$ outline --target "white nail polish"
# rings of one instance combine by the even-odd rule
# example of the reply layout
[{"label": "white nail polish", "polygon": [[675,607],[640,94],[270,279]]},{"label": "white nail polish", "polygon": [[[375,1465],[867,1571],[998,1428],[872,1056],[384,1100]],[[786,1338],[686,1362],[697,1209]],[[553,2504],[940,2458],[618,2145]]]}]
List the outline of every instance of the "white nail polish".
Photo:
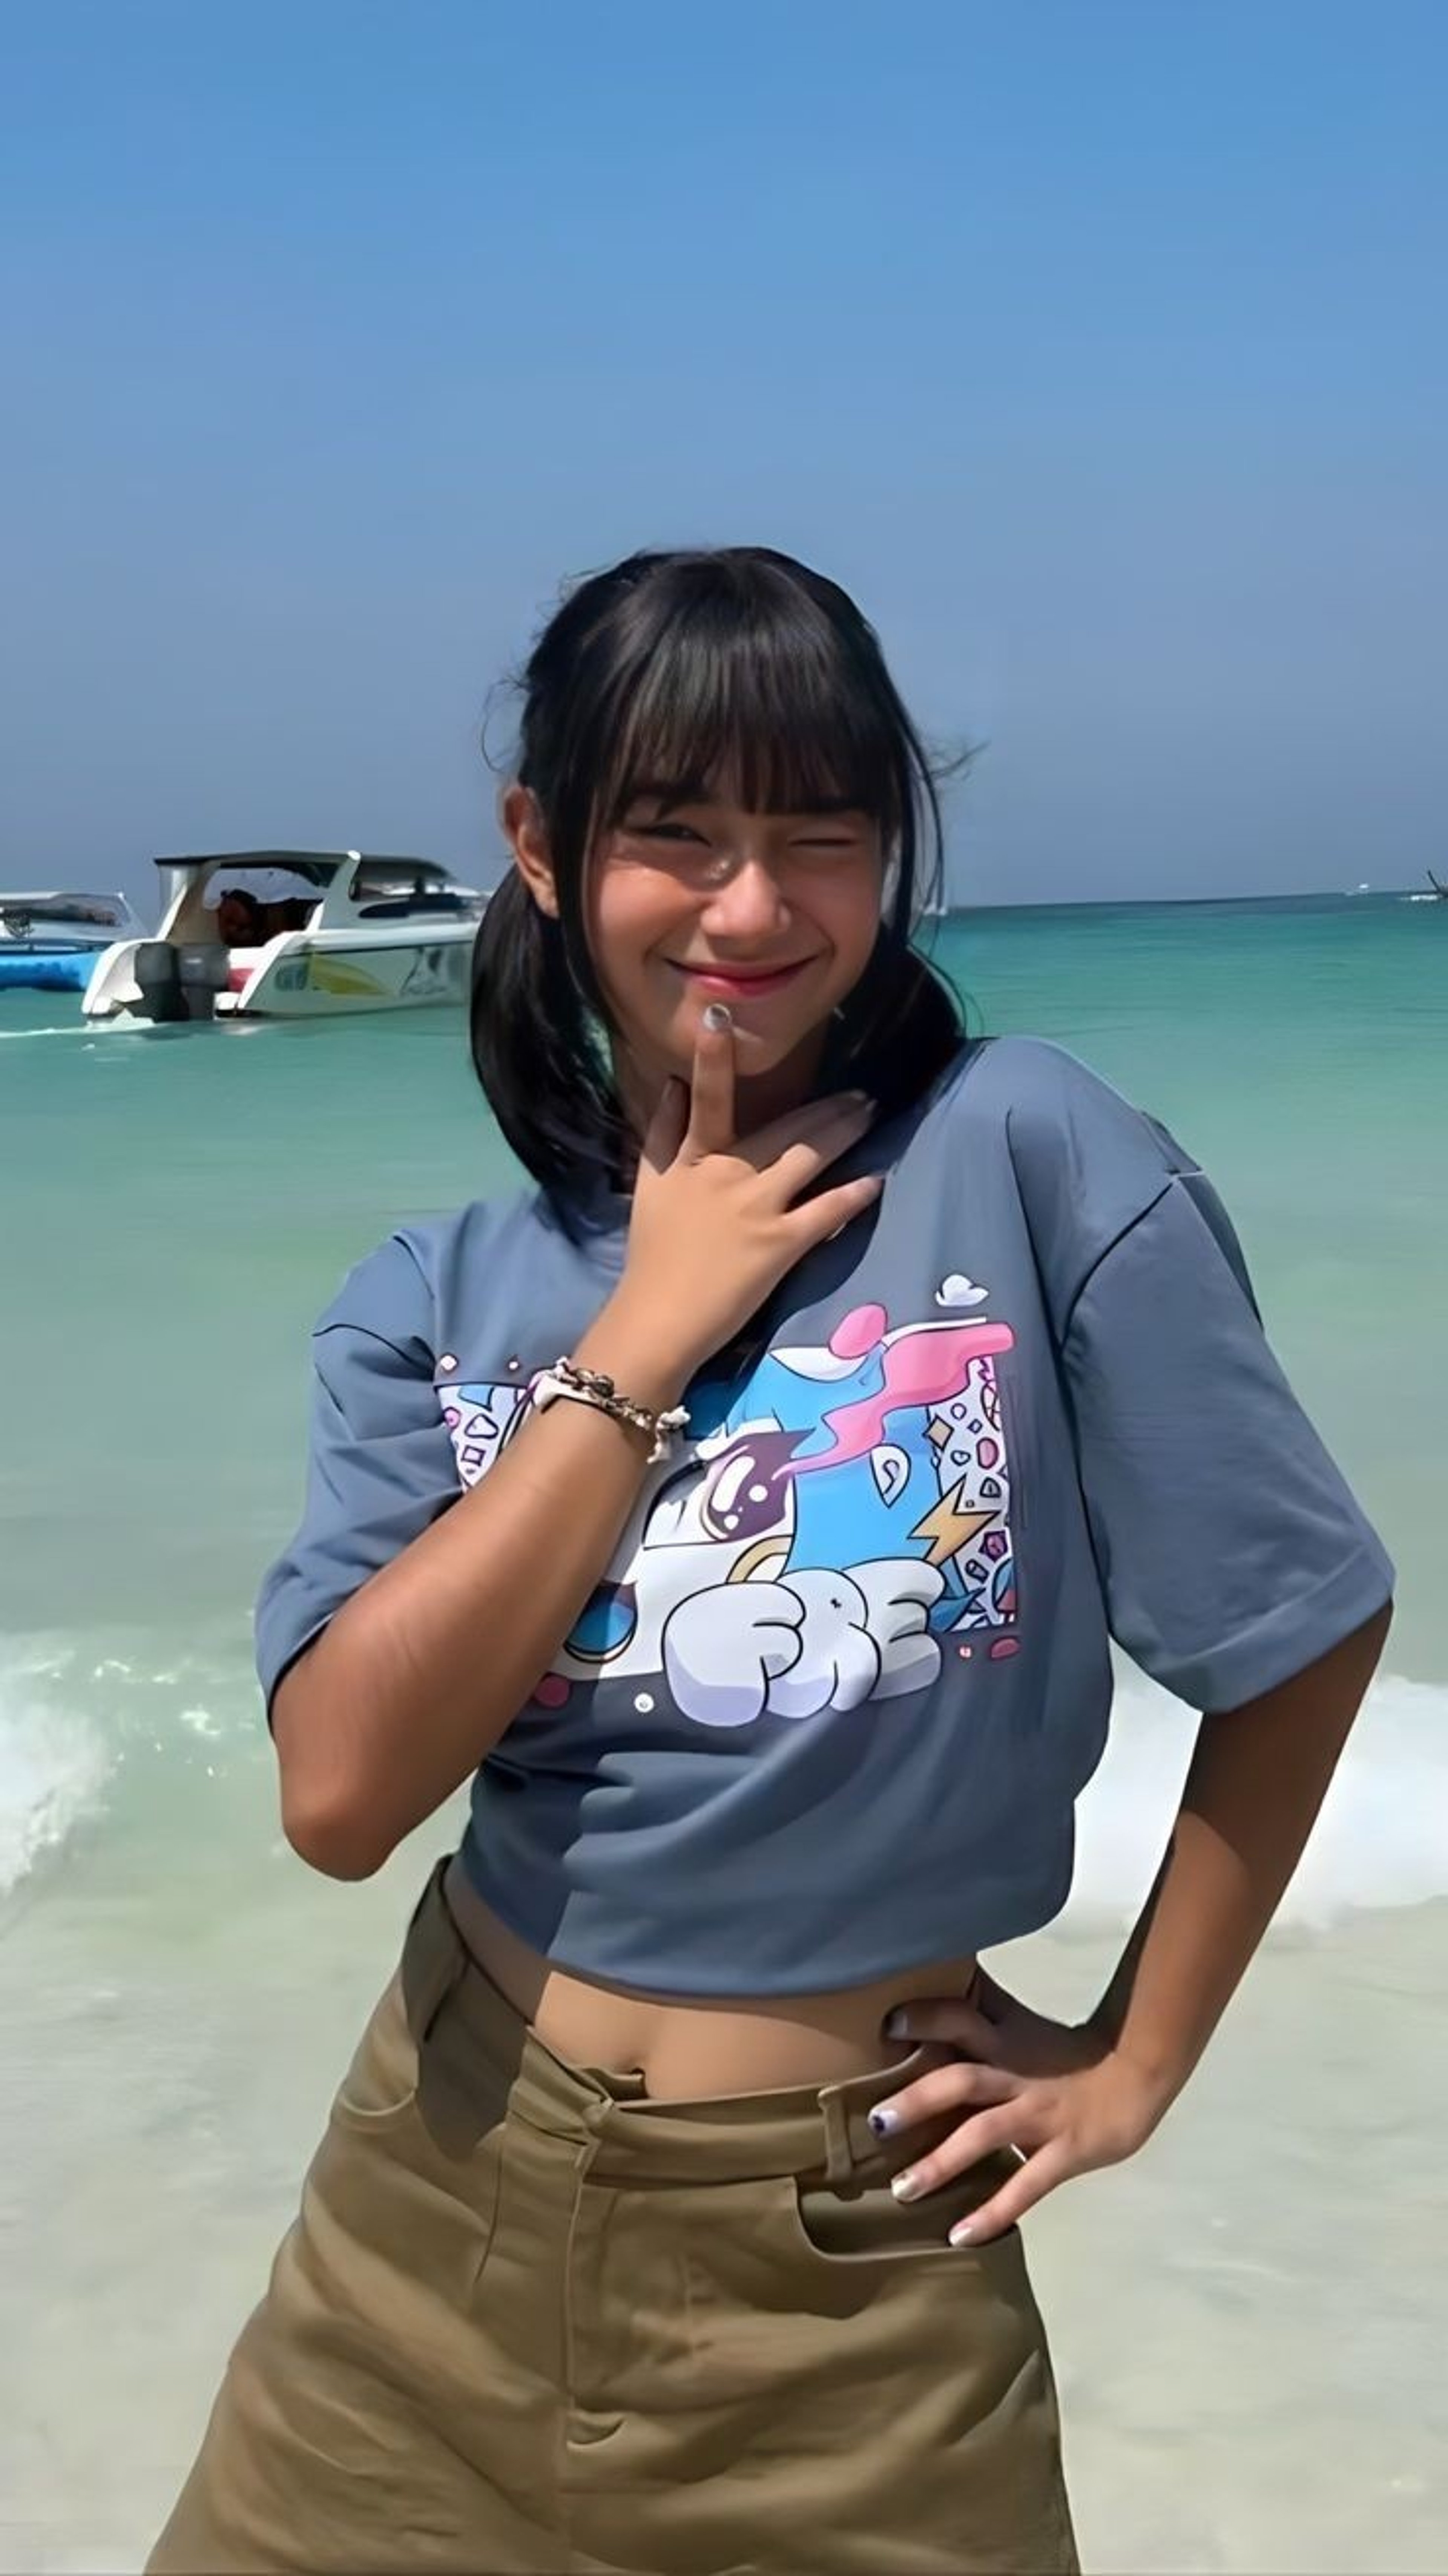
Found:
[{"label": "white nail polish", "polygon": [[898,2201],[909,2202],[920,2196],[922,2186],[919,2175],[908,2169],[893,2177],[890,2185],[891,2193]]},{"label": "white nail polish", "polygon": [[973,2240],[973,2224],[968,2220],[957,2223],[949,2232],[948,2240],[951,2246],[958,2247],[967,2245]]}]

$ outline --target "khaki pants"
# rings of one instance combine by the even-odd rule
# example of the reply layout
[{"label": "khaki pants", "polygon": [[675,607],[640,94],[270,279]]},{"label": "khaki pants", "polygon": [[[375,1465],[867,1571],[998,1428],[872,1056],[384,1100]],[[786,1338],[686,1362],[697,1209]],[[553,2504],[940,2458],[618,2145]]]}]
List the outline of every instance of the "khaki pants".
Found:
[{"label": "khaki pants", "polygon": [[153,2576],[233,2571],[455,2571],[470,2576],[959,2576],[966,2570],[1061,2576],[1076,2570],[1047,2347],[1017,2238],[957,2253],[943,2243],[947,2226],[1000,2178],[983,2172],[913,2208],[893,2201],[886,2184],[909,2151],[876,2144],[864,2115],[909,2075],[899,2067],[836,2085],[706,2101],[650,2102],[638,2076],[575,2069],[545,2050],[472,1961],[449,1915],[437,1876],[422,1898],[402,1959],[344,2081],[266,2295],[236,2346],[199,2458],[150,2563]]}]

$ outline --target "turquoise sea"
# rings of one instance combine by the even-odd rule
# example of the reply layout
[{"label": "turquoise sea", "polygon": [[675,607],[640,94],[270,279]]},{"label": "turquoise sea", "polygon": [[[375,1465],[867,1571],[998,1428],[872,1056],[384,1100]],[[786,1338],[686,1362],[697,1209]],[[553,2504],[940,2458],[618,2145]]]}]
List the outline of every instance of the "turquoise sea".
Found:
[{"label": "turquoise sea", "polygon": [[[0,2378],[0,2567],[135,2565],[295,2187],[305,2149],[369,1991],[382,1981],[417,1856],[362,1892],[311,1881],[278,1843],[268,1750],[249,1672],[249,1600],[300,1501],[309,1326],[345,1267],[397,1221],[503,1186],[509,1173],[449,1011],[287,1028],[87,1033],[70,996],[0,995],[0,1351],[0,2120],[0,2263],[12,2325]],[[1279,1937],[1222,2063],[1245,2067],[1256,2032],[1332,2028],[1330,1991],[1376,1994],[1380,2028],[1442,1985],[1448,1858],[1448,907],[1369,898],[989,912],[952,918],[936,941],[979,1026],[1056,1037],[1165,1120],[1210,1169],[1238,1223],[1279,1355],[1398,1559],[1402,1598],[1384,1672]],[[1136,2419],[1078,2409],[1082,2511],[1111,2567],[1434,2567],[1427,2530],[1448,2531],[1443,2400],[1423,2398],[1433,2337],[1400,2278],[1376,2363],[1404,2439],[1364,2509],[1359,2543],[1345,2499],[1315,2522],[1273,2525],[1267,2479],[1192,2511],[1193,2476],[1140,2456]],[[1122,1914],[1161,1841],[1183,1724],[1127,1676],[1120,1743],[1089,1796],[1074,1925],[1087,1951]],[[1330,2223],[1363,2226],[1361,2192],[1410,2187],[1420,2120],[1425,2192],[1448,2099],[1435,2035],[1430,2068],[1408,2037],[1372,2078],[1389,2139]],[[1216,2165],[1192,2165],[1211,2137],[1212,2074],[1149,2201],[1168,2244],[1203,2211],[1243,2124],[1221,2096]],[[1066,2309],[1066,2378],[1091,2379],[1087,2239],[1052,2215],[1042,2230]],[[1361,2440],[1339,2427],[1315,2327],[1298,2358],[1320,2439]],[[1252,2289],[1230,2266],[1212,2273],[1208,2347]],[[1202,2327],[1201,2284],[1186,2283],[1176,2324]],[[1336,2060],[1333,2122],[1362,2069]],[[1302,2189],[1337,2189],[1330,2160]]]}]

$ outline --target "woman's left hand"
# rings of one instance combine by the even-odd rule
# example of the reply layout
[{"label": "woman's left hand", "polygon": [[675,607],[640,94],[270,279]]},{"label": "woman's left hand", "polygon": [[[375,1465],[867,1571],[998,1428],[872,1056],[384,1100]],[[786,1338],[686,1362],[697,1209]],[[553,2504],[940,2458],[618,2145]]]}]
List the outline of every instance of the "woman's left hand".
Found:
[{"label": "woman's left hand", "polygon": [[955,2047],[962,2057],[930,2071],[878,2106],[870,2125],[892,2139],[959,2106],[970,2113],[939,2146],[893,2180],[899,2198],[919,2200],[990,2155],[1014,2148],[1021,2158],[1019,2169],[971,2218],[949,2232],[951,2243],[981,2244],[1001,2235],[1061,2181],[1128,2158],[1145,2142],[1167,2106],[1169,2094],[1119,2054],[1091,2023],[1073,2026],[1051,2021],[1010,1996],[982,1971],[969,2001],[948,1998],[916,2000],[888,2018],[888,2036]]}]

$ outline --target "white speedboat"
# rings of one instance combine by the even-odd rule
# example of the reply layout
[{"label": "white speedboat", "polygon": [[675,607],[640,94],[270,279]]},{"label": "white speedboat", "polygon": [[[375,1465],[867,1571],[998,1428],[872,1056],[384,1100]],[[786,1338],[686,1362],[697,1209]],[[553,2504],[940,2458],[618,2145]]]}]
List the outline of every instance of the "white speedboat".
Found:
[{"label": "white speedboat", "polygon": [[0,892],[0,989],[17,987],[85,991],[98,954],[121,939],[142,936],[142,924],[123,895],[46,891]]},{"label": "white speedboat", "polygon": [[166,900],[155,938],[123,940],[97,960],[82,1006],[87,1019],[133,1025],[202,1019],[305,1018],[463,1002],[468,994],[472,945],[487,898],[430,860],[353,852],[257,851],[158,860]]}]

